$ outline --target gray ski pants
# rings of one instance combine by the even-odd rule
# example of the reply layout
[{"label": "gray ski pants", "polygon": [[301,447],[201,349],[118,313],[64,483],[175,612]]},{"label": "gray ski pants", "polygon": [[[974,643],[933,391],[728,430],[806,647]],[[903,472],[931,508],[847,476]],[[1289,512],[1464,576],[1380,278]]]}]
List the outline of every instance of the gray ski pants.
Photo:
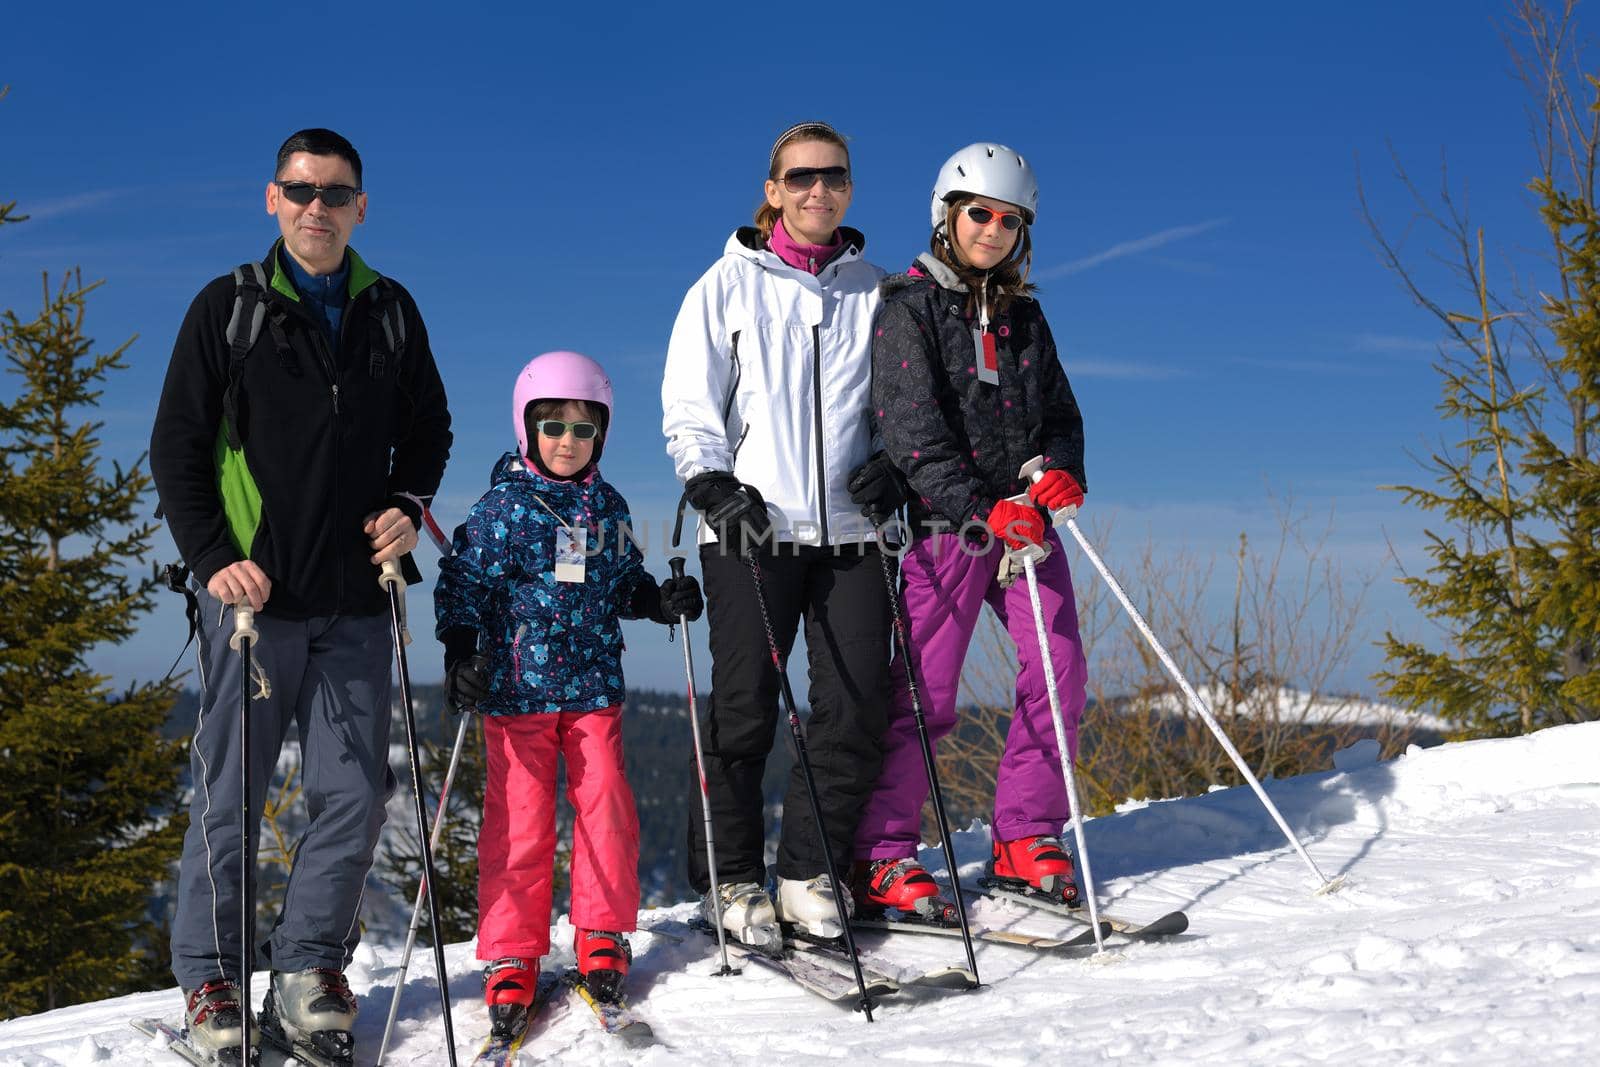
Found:
[{"label": "gray ski pants", "polygon": [[[281,747],[294,725],[301,745],[301,785],[309,822],[298,843],[279,915],[265,944],[258,944],[255,965],[293,972],[313,967],[345,968],[359,939],[358,917],[363,888],[396,781],[387,762],[392,641],[388,616],[338,616],[289,621],[258,614],[250,703],[251,816],[250,849],[258,849],[263,806]],[[240,861],[241,777],[239,731],[242,673],[240,654],[229,647],[234,613],[202,589],[198,655],[202,696],[191,745],[193,796],[181,863],[171,945],[173,974],[186,991],[219,977],[237,978],[240,943]]]}]

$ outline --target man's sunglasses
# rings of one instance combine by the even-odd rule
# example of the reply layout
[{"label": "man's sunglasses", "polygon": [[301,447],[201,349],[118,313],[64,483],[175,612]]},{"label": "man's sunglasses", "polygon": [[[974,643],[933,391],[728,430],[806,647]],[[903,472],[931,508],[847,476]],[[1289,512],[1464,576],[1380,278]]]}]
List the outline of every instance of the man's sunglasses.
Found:
[{"label": "man's sunglasses", "polygon": [[308,205],[315,199],[320,198],[328,208],[342,208],[352,203],[361,190],[347,185],[337,184],[324,187],[298,181],[275,181],[283,196],[292,203],[303,206]]},{"label": "man's sunglasses", "polygon": [[577,440],[589,440],[597,436],[598,428],[595,423],[584,421],[570,422],[554,419],[538,420],[536,424],[539,434],[552,439],[558,439],[566,435],[569,430]]},{"label": "man's sunglasses", "polygon": [[965,204],[960,210],[974,223],[980,226],[987,225],[996,218],[1000,220],[1002,227],[1007,231],[1017,231],[1024,225],[1024,219],[1020,214],[1008,212],[997,212],[991,209],[975,203]]},{"label": "man's sunglasses", "polygon": [[841,166],[820,168],[792,168],[782,175],[781,180],[786,189],[793,194],[805,193],[812,189],[820,177],[827,189],[836,192],[845,190],[850,182],[850,178],[848,168]]}]

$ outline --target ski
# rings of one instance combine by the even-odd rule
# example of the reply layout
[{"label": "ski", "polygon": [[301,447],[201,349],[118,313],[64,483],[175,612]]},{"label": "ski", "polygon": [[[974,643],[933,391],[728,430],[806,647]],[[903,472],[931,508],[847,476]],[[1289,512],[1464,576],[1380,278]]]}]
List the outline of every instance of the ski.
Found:
[{"label": "ski", "polygon": [[[828,1001],[854,1007],[859,1003],[860,992],[854,977],[824,963],[824,956],[795,951],[786,945],[782,954],[776,956],[729,938],[726,943],[730,955],[785,976],[807,991]],[[868,996],[873,998],[891,995],[899,991],[899,983],[885,975],[870,973],[863,969]],[[715,941],[717,932],[704,919],[698,917],[684,925]],[[670,924],[677,925],[675,920],[657,924],[657,929]]]},{"label": "ski", "polygon": [[575,971],[569,970],[561,977],[570,999],[576,1000],[589,1009],[602,1029],[618,1038],[629,1048],[640,1048],[654,1044],[656,1040],[652,1027],[634,1015],[625,1000],[609,1001],[598,999]]},{"label": "ski", "polygon": [[[237,1048],[230,1048],[217,1058],[209,1058],[191,1043],[182,1028],[156,1018],[140,1018],[129,1021],[132,1028],[148,1037],[164,1041],[166,1049],[176,1056],[198,1067],[218,1067],[222,1065],[233,1065],[238,1063]],[[253,1049],[252,1066],[261,1063],[260,1047]]]},{"label": "ski", "polygon": [[[1057,955],[1076,957],[1090,954],[1096,946],[1093,929],[1087,929],[1069,938],[1057,938],[975,927],[971,931],[973,939],[981,942]],[[960,926],[946,926],[915,920],[862,919],[853,922],[855,930],[869,933],[929,935],[961,939]],[[1110,925],[1102,921],[1102,937],[1112,933]]]},{"label": "ski", "polygon": [[[908,972],[903,966],[864,950],[858,943],[857,948],[864,975],[869,983],[869,992],[874,979],[885,979],[893,982],[901,989],[911,988],[931,990],[962,991],[974,988],[979,984],[974,975],[966,967],[950,966]],[[792,931],[785,939],[785,946],[789,951],[821,958],[853,980],[853,970],[849,956],[840,939],[818,938]]]},{"label": "ski", "polygon": [[[1058,915],[1087,926],[1089,922],[1087,907],[1071,907],[1053,897],[1048,897],[1040,893],[1021,890],[991,878],[979,878],[976,888],[970,890],[974,895],[1002,902],[1012,903]],[[1158,940],[1173,937],[1188,929],[1188,916],[1181,910],[1173,911],[1146,922],[1141,922],[1119,917],[1101,910],[1100,915],[1102,922],[1114,933],[1133,940]]]},{"label": "ski", "polygon": [[514,1067],[518,1062],[520,1050],[539,1016],[551,999],[560,981],[560,974],[540,973],[534,999],[528,1010],[527,1020],[518,1034],[507,1036],[497,1036],[491,1033],[481,1046],[477,1055],[471,1062],[470,1067]]}]

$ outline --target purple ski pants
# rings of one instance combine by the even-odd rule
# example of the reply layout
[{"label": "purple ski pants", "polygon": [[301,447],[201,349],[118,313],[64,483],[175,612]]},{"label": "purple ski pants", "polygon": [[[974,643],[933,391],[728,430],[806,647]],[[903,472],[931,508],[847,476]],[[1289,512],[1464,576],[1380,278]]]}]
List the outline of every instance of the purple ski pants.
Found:
[{"label": "purple ski pants", "polygon": [[[1027,582],[1021,573],[1009,589],[1001,589],[996,576],[1004,547],[995,539],[985,551],[961,542],[958,535],[945,533],[920,540],[910,549],[902,564],[902,595],[920,701],[931,739],[935,743],[955,727],[960,674],[984,602],[992,607],[1016,646],[1021,667],[1016,681],[1014,713],[997,773],[992,832],[995,841],[1059,833],[1070,815]],[[857,859],[914,857],[919,844],[921,808],[930,791],[920,749],[903,659],[898,650],[891,670],[894,693],[881,776],[858,824],[855,847]],[[1078,724],[1085,702],[1086,667],[1069,568],[1058,536],[1051,530],[1046,536],[1052,552],[1037,568],[1038,584],[1069,748],[1076,754]]]}]

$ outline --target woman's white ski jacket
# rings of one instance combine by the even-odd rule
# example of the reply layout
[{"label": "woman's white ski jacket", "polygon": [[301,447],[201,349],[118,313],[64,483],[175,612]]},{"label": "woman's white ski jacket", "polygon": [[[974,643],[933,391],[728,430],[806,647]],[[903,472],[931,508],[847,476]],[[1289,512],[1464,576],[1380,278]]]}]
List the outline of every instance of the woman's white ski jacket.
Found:
[{"label": "woman's white ski jacket", "polygon": [[[885,272],[862,258],[864,239],[858,231],[840,227],[845,246],[816,276],[790,266],[763,245],[755,228],[743,228],[728,239],[723,256],[687,292],[670,339],[662,389],[664,434],[680,481],[706,471],[728,471],[763,494],[779,540],[809,545],[832,545],[872,539],[872,528],[847,495],[848,476],[874,451],[869,418],[872,322],[879,300],[877,286]],[[702,524],[701,542],[716,540]]]}]

